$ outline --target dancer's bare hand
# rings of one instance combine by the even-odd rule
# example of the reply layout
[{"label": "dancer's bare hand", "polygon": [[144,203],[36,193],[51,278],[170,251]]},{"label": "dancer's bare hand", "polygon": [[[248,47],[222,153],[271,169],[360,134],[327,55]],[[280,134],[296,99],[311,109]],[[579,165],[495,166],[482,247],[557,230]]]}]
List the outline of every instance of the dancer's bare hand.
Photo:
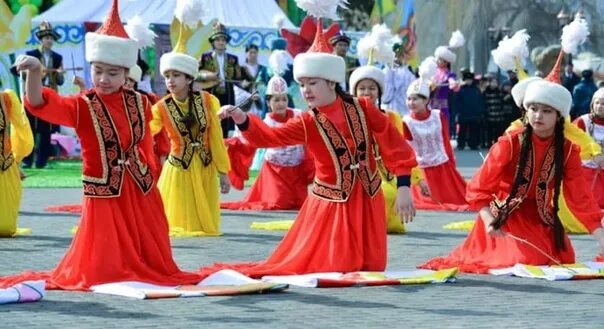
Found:
[{"label": "dancer's bare hand", "polygon": [[233,118],[233,119],[236,124],[240,124],[244,123],[247,118],[247,116],[245,112],[244,112],[239,108],[232,105],[223,105],[217,114],[220,119],[224,119],[229,117]]},{"label": "dancer's bare hand", "polygon": [[15,61],[14,65],[16,69],[18,72],[25,71],[36,72],[41,73],[42,66],[40,61],[36,58],[32,56],[26,55],[19,55]]},{"label": "dancer's bare hand", "polygon": [[411,196],[409,187],[403,186],[397,189],[396,205],[399,216],[402,222],[407,223],[412,222],[414,216],[415,216],[416,212]]},{"label": "dancer's bare hand", "polygon": [[430,189],[424,179],[423,179],[418,182],[421,192],[422,195],[426,197],[430,197],[431,195]]},{"label": "dancer's bare hand", "polygon": [[228,193],[230,191],[231,185],[228,176],[225,174],[220,174],[220,183],[221,193],[224,194]]},{"label": "dancer's bare hand", "polygon": [[490,207],[483,207],[479,212],[480,216],[484,223],[485,227],[486,233],[493,237],[502,237],[506,234],[505,233],[499,229],[495,229],[492,225],[495,221],[495,217],[492,214],[489,208]]}]

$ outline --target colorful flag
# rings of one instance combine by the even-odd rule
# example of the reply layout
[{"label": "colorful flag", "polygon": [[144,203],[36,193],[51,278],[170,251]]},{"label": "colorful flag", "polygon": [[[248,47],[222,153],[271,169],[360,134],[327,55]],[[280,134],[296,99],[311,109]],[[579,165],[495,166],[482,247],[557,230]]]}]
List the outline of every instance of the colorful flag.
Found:
[{"label": "colorful flag", "polygon": [[397,7],[395,0],[376,0],[370,16],[371,20],[377,22],[375,23],[383,22],[384,16],[385,16],[395,11]]},{"label": "colorful flag", "polygon": [[417,67],[418,60],[416,51],[417,41],[415,30],[415,13],[414,4],[415,0],[399,0],[396,16],[391,26],[392,33],[399,35],[402,41],[406,53],[409,54],[408,60],[408,64],[414,67]]}]

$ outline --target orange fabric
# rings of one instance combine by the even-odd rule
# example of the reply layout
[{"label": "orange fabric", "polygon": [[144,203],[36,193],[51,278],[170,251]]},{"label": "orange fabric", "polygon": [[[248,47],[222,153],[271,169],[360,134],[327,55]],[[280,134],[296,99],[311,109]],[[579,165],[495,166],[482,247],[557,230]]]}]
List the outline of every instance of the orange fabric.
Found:
[{"label": "orange fabric", "polygon": [[[383,194],[380,189],[372,199],[361,185],[360,180],[356,180],[346,202],[334,202],[321,199],[311,194],[303,205],[290,230],[266,261],[258,263],[230,264],[217,264],[201,269],[204,276],[224,268],[234,268],[247,275],[258,277],[269,275],[300,274],[322,272],[384,271],[387,259],[385,206]],[[253,116],[249,116],[249,127],[242,135],[259,147],[270,147],[300,144],[304,144],[314,157],[316,177],[332,183],[336,181],[334,161],[329,154],[309,112],[305,112],[301,117],[290,120],[281,127],[271,128]],[[382,150],[386,151],[382,156],[387,168],[398,175],[409,174],[411,168],[417,165],[413,152],[402,136],[385,116],[366,99],[362,99],[361,104],[366,115],[370,132]],[[352,134],[344,119],[341,101],[339,97],[333,104],[319,108],[339,130],[349,147],[352,145]],[[370,139],[366,149],[372,149],[374,140]]]},{"label": "orange fabric", "polygon": [[[46,280],[48,289],[88,290],[91,285],[120,281],[140,281],[164,285],[194,284],[200,281],[200,275],[180,271],[173,259],[168,232],[168,226],[161,198],[155,186],[145,195],[130,175],[124,175],[120,197],[102,198],[84,197],[80,224],[70,247],[61,261],[55,269],[47,272],[27,272],[17,275],[0,278],[0,287],[5,287],[27,280]],[[95,162],[99,156],[98,141],[93,127],[82,121],[83,105],[78,98],[63,98],[44,89],[46,104],[35,109],[33,113],[52,122],[65,122],[75,127],[81,141],[84,171],[100,172],[100,160]],[[121,145],[127,145],[131,137],[120,94],[101,97],[111,113],[113,121],[117,128]],[[138,148],[147,154],[146,161],[153,161],[150,132],[147,128],[145,136]],[[150,120],[150,113],[146,114],[146,120]],[[145,109],[150,109],[147,103]]]},{"label": "orange fabric", "polygon": [[604,174],[601,169],[595,169],[583,167],[583,175],[588,188],[592,190],[594,198],[596,199],[600,208],[604,209]]},{"label": "orange fabric", "polygon": [[[531,265],[550,265],[552,261],[532,247],[508,237],[492,237],[486,233],[485,226],[479,214],[473,229],[464,242],[447,256],[434,258],[419,266],[420,268],[439,269],[458,267],[462,272],[487,273],[489,269],[509,267],[519,263]],[[487,206],[495,194],[500,199],[504,199],[509,191],[514,177],[520,149],[519,131],[509,136],[501,137],[491,150],[486,160],[467,187],[467,199],[470,205],[478,208]],[[534,170],[534,176],[527,197],[516,210],[511,213],[502,228],[503,231],[527,240],[563,263],[573,263],[575,259],[574,251],[569,239],[565,236],[565,250],[555,250],[553,238],[553,228],[544,224],[538,213],[535,197],[535,184],[539,170]],[[576,174],[581,166],[578,148],[567,141],[565,145],[565,154],[570,154],[564,166],[563,182],[566,190],[573,191],[572,197],[565,196],[568,206],[590,232],[600,226],[601,212],[595,201],[588,191],[582,176]],[[533,135],[534,163],[541,164],[548,146],[552,139],[542,140]],[[553,196],[553,181],[550,190]]]},{"label": "orange fabric", "polygon": [[429,210],[452,211],[463,211],[478,210],[472,207],[465,201],[466,182],[456,169],[451,161],[447,161],[446,163],[436,166],[422,169],[425,181],[429,188],[431,193],[430,198],[421,194],[421,189],[418,184],[411,185],[411,190],[412,196],[416,209]]}]

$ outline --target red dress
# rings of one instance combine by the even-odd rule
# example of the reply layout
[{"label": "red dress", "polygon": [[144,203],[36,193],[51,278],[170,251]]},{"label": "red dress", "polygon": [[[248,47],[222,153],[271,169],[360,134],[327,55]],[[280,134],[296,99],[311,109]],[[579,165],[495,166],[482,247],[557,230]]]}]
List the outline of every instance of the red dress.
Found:
[{"label": "red dress", "polygon": [[[592,160],[583,160],[583,173],[589,187],[593,192],[594,196],[598,202],[600,208],[604,208],[604,174],[597,164]],[[604,119],[589,114],[585,114],[575,120],[574,123],[581,129],[589,134],[596,142],[602,146],[604,146]]]},{"label": "red dress", "polygon": [[[547,210],[551,214],[553,195],[553,174],[545,190],[538,189],[540,176],[553,170],[553,148],[548,148],[554,137],[543,140],[533,135],[533,165],[532,178],[526,180],[528,184],[525,200],[520,203],[518,208],[512,211],[502,227],[502,231],[527,240],[549,255],[563,263],[569,264],[575,261],[574,250],[566,234],[564,236],[565,250],[556,250],[554,245],[553,228],[544,221],[543,213]],[[554,262],[531,246],[508,237],[493,237],[486,233],[485,225],[479,215],[472,230],[463,243],[452,251],[448,256],[434,258],[418,267],[429,269],[443,269],[457,266],[461,272],[486,273],[491,269],[510,267],[518,263],[532,265],[548,265]],[[497,195],[497,200],[505,200],[513,182],[519,155],[521,133],[517,131],[501,138],[492,148],[485,162],[468,185],[467,198],[471,205],[477,208],[488,207]],[[566,141],[564,148],[565,158],[563,180],[565,195],[565,199],[570,209],[591,233],[599,227],[602,214],[595,201],[587,189],[583,177],[575,175],[581,167],[578,147]],[[544,195],[546,201],[542,201],[538,195]]]},{"label": "red dress", "polygon": [[344,100],[339,97],[330,105],[309,111],[279,127],[271,128],[254,116],[248,116],[249,125],[242,135],[259,147],[278,147],[288,145],[304,144],[313,157],[316,170],[312,191],[303,205],[292,227],[266,261],[258,263],[236,264],[216,264],[201,271],[206,276],[222,268],[233,268],[253,277],[268,275],[284,275],[323,272],[381,271],[385,269],[387,257],[385,208],[380,177],[372,150],[373,143],[378,142],[385,165],[395,176],[408,175],[416,163],[413,151],[387,117],[382,113],[367,98]]},{"label": "red dress", "polygon": [[200,281],[200,275],[180,271],[173,259],[168,233],[168,226],[161,199],[151,173],[157,174],[151,136],[148,126],[151,116],[150,106],[146,99],[134,91],[124,90],[108,95],[99,95],[92,90],[73,97],[62,97],[46,87],[42,93],[46,103],[36,108],[25,102],[30,113],[50,122],[75,128],[82,146],[84,198],[80,224],[70,247],[55,269],[47,272],[27,272],[17,275],[0,278],[0,287],[6,287],[25,280],[46,280],[47,289],[88,290],[92,285],[120,281],[139,281],[164,285],[194,284]]},{"label": "red dress", "polygon": [[414,184],[411,189],[415,207],[418,209],[429,210],[462,211],[469,211],[470,207],[465,198],[466,182],[456,169],[453,151],[450,144],[448,128],[448,121],[444,113],[438,110],[428,110],[420,114],[412,112],[403,119],[405,137],[409,140],[416,153],[419,166],[423,171],[425,181],[431,192],[431,196],[427,197],[421,194],[421,190],[418,184]]},{"label": "red dress", "polygon": [[[307,198],[309,185],[314,177],[314,170],[312,159],[308,157],[302,145],[297,145],[278,148],[273,148],[266,151],[263,165],[255,181],[250,190],[243,200],[236,202],[221,202],[221,209],[244,210],[298,210]],[[227,141],[229,157],[232,163],[239,164],[229,172],[229,177],[234,186],[241,190],[243,186],[243,182],[249,178],[248,173],[256,148],[251,144],[236,137]],[[277,115],[273,112],[269,113],[264,121],[270,126],[280,126],[295,117],[302,115],[300,111],[287,109],[284,116]]]}]

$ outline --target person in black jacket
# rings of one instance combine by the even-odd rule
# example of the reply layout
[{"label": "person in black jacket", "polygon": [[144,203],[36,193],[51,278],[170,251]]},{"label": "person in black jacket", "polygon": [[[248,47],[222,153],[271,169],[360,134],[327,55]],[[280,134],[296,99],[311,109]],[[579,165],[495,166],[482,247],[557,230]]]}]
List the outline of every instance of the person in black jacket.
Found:
[{"label": "person in black jacket", "polygon": [[[26,52],[26,55],[33,56],[40,60],[43,66],[42,70],[43,74],[43,85],[57,91],[59,86],[64,83],[63,59],[61,55],[52,50],[52,46],[60,37],[58,33],[54,31],[50,23],[43,21],[35,33],[37,38],[41,45],[39,48],[32,50]],[[22,166],[26,168],[31,168],[35,152],[35,168],[46,168],[48,158],[51,154],[51,133],[59,131],[59,126],[52,125],[48,122],[33,116],[27,111],[27,115],[34,135],[35,145],[35,150],[30,155],[23,159]],[[17,74],[16,70],[12,69],[13,74]]]},{"label": "person in black jacket", "polygon": [[462,75],[463,82],[459,91],[455,93],[454,102],[459,125],[458,143],[457,150],[463,150],[467,144],[472,150],[477,150],[480,143],[480,134],[481,130],[480,123],[485,111],[485,100],[479,88],[475,82],[473,73],[468,70],[463,70]]},{"label": "person in black jacket", "polygon": [[575,86],[579,83],[581,79],[578,75],[574,73],[574,67],[572,63],[570,63],[566,65],[564,72],[561,77],[562,84],[568,91],[572,93]]}]

